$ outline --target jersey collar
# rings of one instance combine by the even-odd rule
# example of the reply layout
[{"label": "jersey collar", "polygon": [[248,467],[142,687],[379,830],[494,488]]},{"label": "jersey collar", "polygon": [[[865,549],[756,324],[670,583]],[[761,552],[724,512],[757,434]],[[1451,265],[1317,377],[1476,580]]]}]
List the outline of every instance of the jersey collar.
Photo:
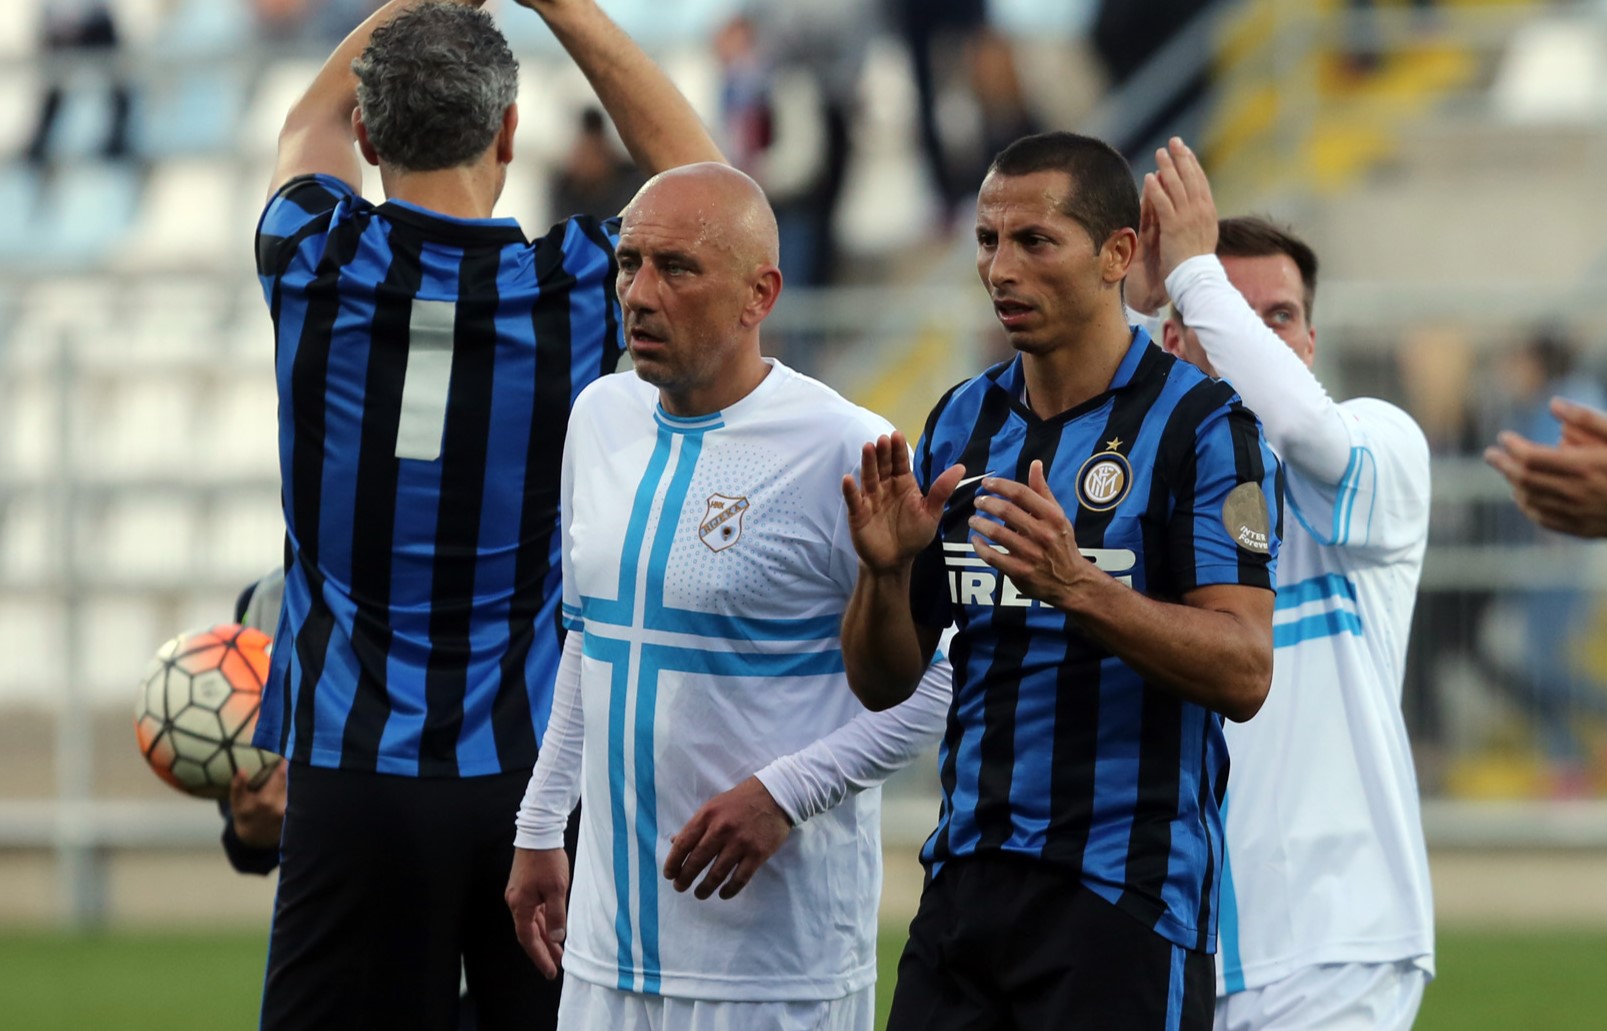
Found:
[{"label": "jersey collar", "polygon": [[378,210],[392,221],[400,222],[429,233],[431,237],[451,242],[490,244],[528,243],[517,218],[466,219],[439,213],[406,201],[391,199],[378,206]]},{"label": "jersey collar", "polygon": [[993,381],[995,388],[1006,392],[1014,409],[1031,420],[1054,422],[1071,420],[1104,404],[1111,394],[1130,387],[1153,340],[1142,326],[1133,326],[1130,344],[1109,385],[1105,391],[1049,420],[1041,420],[1022,400],[1025,384],[1022,356],[1018,355],[1011,361],[995,368],[987,374]]}]

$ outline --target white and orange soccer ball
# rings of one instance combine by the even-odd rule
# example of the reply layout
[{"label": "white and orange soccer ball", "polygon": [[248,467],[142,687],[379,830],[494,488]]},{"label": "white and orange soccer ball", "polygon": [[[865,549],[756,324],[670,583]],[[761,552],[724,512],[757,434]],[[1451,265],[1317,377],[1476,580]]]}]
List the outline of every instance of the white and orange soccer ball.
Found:
[{"label": "white and orange soccer ball", "polygon": [[270,638],[260,630],[224,623],[206,630],[183,633],[160,647],[140,685],[135,708],[135,732],[141,752],[159,777],[175,788],[193,796],[216,799],[226,798],[235,771],[246,771],[258,785],[280,761],[280,757],[250,745],[261,701],[261,691],[268,673]]}]

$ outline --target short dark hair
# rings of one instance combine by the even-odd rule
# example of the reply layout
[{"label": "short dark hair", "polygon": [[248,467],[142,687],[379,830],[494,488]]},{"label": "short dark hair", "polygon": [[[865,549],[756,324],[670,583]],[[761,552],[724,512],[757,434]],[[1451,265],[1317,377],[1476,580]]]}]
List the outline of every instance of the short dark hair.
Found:
[{"label": "short dark hair", "polygon": [[1113,233],[1123,228],[1138,229],[1140,214],[1139,194],[1130,166],[1121,154],[1102,140],[1069,132],[1057,131],[1020,138],[1003,149],[990,164],[989,173],[1013,177],[1048,171],[1064,172],[1071,180],[1073,189],[1062,212],[1083,226],[1099,249]]},{"label": "short dark hair", "polygon": [[1244,216],[1219,220],[1218,257],[1259,257],[1287,255],[1295,264],[1302,278],[1305,316],[1309,324],[1313,312],[1318,279],[1319,263],[1314,250],[1289,229],[1261,216]]},{"label": "short dark hair", "polygon": [[453,3],[426,3],[407,10],[376,30],[360,58],[351,66],[359,81],[357,95],[370,142],[382,161],[406,171],[423,172],[463,166],[480,157],[495,140],[505,113],[517,97],[518,63],[490,16],[477,9]]}]

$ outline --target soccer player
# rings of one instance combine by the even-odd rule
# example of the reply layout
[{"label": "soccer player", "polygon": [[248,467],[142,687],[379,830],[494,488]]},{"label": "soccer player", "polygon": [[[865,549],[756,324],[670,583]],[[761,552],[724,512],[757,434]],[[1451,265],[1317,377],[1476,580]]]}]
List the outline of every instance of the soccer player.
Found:
[{"label": "soccer player", "polygon": [[1136,251],[1140,203],[1127,162],[1104,142],[1063,132],[1018,139],[996,157],[977,198],[977,270],[1018,357],[952,389],[933,410],[911,466],[899,436],[866,445],[860,482],[843,481],[861,570],[842,634],[852,687],[874,709],[900,700],[915,682],[946,623],[955,622],[953,706],[940,755],[943,804],[937,828],[921,852],[929,877],[901,964],[889,1027],[896,1029],[1050,1027],[1206,1029],[1211,1023],[1222,829],[1218,803],[1229,772],[1221,719],[1248,720],[1263,704],[1271,674],[1273,593],[1279,530],[1278,468],[1255,420],[1232,389],[1165,353],[1123,316],[1122,286]]},{"label": "soccer player", "polygon": [[[617,222],[575,216],[532,243],[514,220],[490,218],[515,149],[517,65],[502,36],[475,4],[389,2],[344,41],[285,119],[270,199],[257,234],[257,265],[274,320],[286,550],[286,589],[256,741],[291,762],[280,877],[263,1003],[265,1029],[453,1026],[461,960],[482,1028],[539,1027],[555,1018],[555,991],[522,953],[500,898],[512,857],[512,821],[544,731],[558,656],[558,465],[571,401],[587,383],[613,370],[621,347],[612,248]],[[719,154],[679,91],[590,0],[529,0],[587,76],[638,162],[651,172]],[[359,154],[379,166],[386,204],[359,197]]]},{"label": "soccer player", "polygon": [[1274,623],[1274,681],[1267,703],[1251,723],[1226,728],[1234,775],[1225,801],[1227,837],[1219,927],[1218,1031],[1350,1027],[1409,1029],[1434,968],[1431,892],[1413,762],[1401,709],[1405,653],[1429,525],[1429,451],[1425,436],[1406,412],[1372,397],[1336,403],[1311,372],[1317,337],[1311,319],[1319,264],[1310,246],[1262,218],[1218,219],[1207,179],[1192,150],[1175,138],[1157,154],[1158,172],[1146,178],[1140,263],[1128,286],[1134,307],[1153,310],[1170,297],[1177,313],[1164,327],[1166,349],[1231,383],[1263,420],[1268,440],[1286,466],[1285,505],[1294,516],[1285,534]]},{"label": "soccer player", "polygon": [[1520,510],[1532,521],[1547,529],[1589,539],[1607,537],[1607,412],[1558,397],[1551,401],[1551,412],[1563,426],[1559,445],[1539,444],[1511,431],[1502,433],[1495,444],[1485,450],[1485,460],[1507,478]]},{"label": "soccer player", "polygon": [[[838,631],[857,568],[836,484],[855,465],[864,435],[887,432],[887,423],[760,352],[759,329],[781,290],[775,217],[756,183],[724,165],[696,165],[651,179],[626,210],[619,242],[619,294],[636,375],[604,378],[577,399],[563,460],[564,614],[569,627],[547,736],[520,815],[517,856],[506,895],[522,940],[544,972],[566,969],[559,1023],[565,1029],[765,1029],[790,1027],[868,1031],[874,1016],[875,922],[881,881],[878,783],[940,735],[949,696],[947,664],[933,663],[910,702],[886,713],[867,714],[846,684]],[[584,801],[571,911],[564,907],[569,872],[559,837],[578,790]]]}]

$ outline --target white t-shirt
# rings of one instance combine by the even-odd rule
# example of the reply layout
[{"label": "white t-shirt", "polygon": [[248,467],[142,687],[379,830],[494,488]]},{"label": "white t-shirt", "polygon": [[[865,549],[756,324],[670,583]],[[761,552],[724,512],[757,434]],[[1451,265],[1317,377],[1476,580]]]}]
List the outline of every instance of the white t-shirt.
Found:
[{"label": "white t-shirt", "polygon": [[1285,513],[1274,624],[1274,675],[1267,702],[1253,720],[1224,728],[1232,762],[1226,804],[1226,860],[1219,918],[1218,993],[1260,987],[1313,964],[1411,962],[1433,974],[1432,901],[1415,772],[1400,706],[1407,638],[1427,540],[1430,484],[1428,442],[1409,414],[1376,398],[1334,403],[1301,361],[1260,319],[1231,285],[1218,259],[1209,255],[1184,262],[1167,280],[1168,289],[1216,370],[1262,419],[1268,441],[1286,465]]},{"label": "white t-shirt", "polygon": [[[571,631],[546,737],[521,814],[516,845],[553,848],[573,797],[574,752],[578,750],[583,814],[564,963],[568,975],[623,990],[689,998],[751,1001],[837,999],[874,983],[876,915],[881,883],[880,800],[876,784],[938,739],[946,716],[950,687],[947,663],[935,662],[912,699],[884,713],[868,713],[847,687],[839,637],[841,617],[858,573],[840,487],[843,475],[858,468],[861,446],[892,427],[819,383],[772,361],[769,374],[747,398],[714,415],[689,421],[663,412],[657,390],[630,373],[603,378],[582,393],[573,410],[563,464],[564,612]],[[732,901],[678,894],[661,874],[672,837],[707,799],[756,774],[798,824],[784,845]]]}]

